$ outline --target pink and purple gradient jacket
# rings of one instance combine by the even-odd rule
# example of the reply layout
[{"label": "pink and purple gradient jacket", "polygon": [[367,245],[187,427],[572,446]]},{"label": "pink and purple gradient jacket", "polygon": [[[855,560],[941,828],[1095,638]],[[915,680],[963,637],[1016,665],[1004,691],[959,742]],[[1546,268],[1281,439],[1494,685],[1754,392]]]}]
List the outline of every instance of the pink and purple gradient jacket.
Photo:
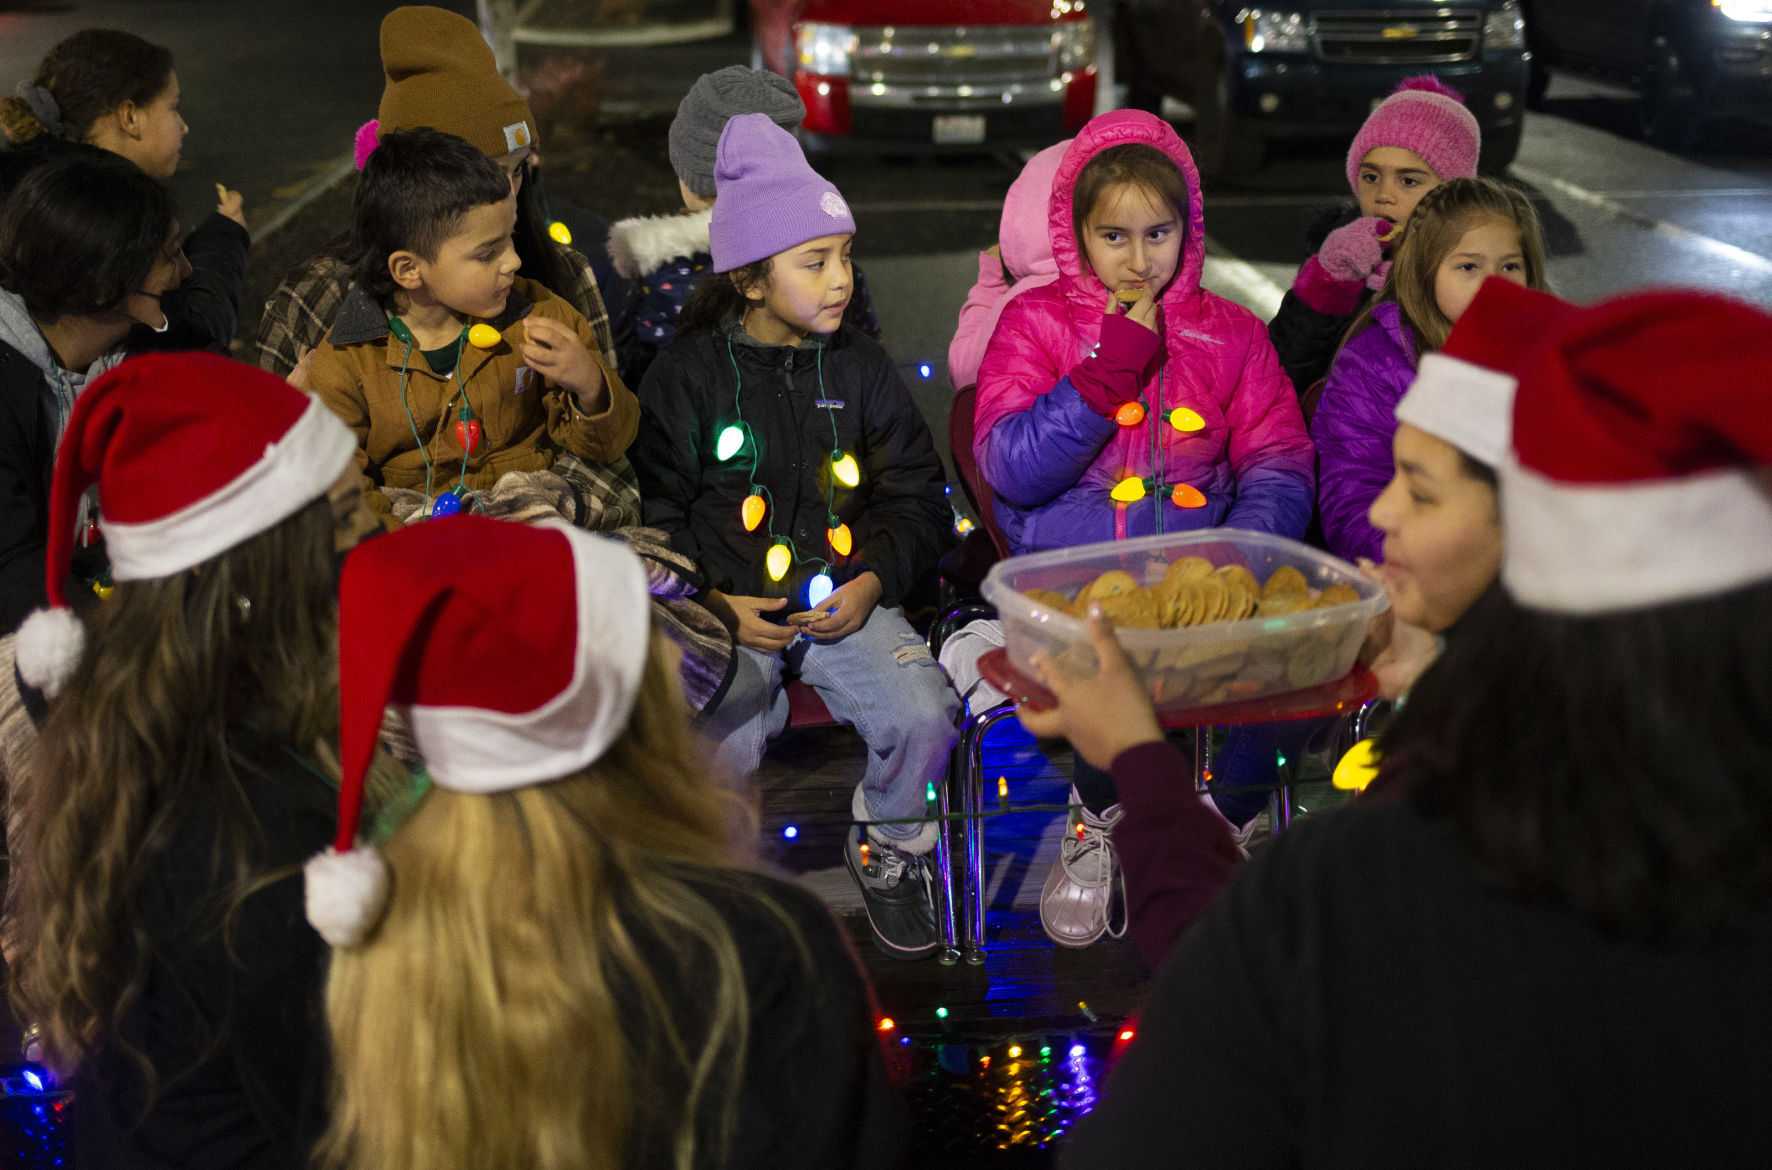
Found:
[{"label": "pink and purple gradient jacket", "polygon": [[[1027,552],[1167,531],[1233,526],[1298,538],[1308,526],[1314,499],[1314,455],[1291,383],[1282,371],[1264,325],[1252,312],[1200,288],[1205,249],[1199,178],[1186,147],[1168,124],[1139,111],[1121,110],[1097,117],[1084,128],[1063,158],[1053,184],[1047,224],[1059,273],[1056,283],[1022,292],[1005,306],[979,370],[974,454],[996,494],[994,506],[1014,552]],[[1107,289],[1084,264],[1072,226],[1072,191],[1084,166],[1101,150],[1128,143],[1149,143],[1175,162],[1186,180],[1189,205],[1181,266],[1160,298],[1161,345],[1140,370],[1093,355],[1102,337]],[[1140,426],[1122,427],[1080,393],[1078,382],[1092,382],[1092,398],[1102,402],[1101,386],[1120,399],[1141,398],[1148,410]],[[1108,493],[1129,476],[1145,480],[1145,497],[1131,504],[1117,504]],[[1185,433],[1170,424],[1169,414],[1179,406],[1197,413],[1205,427]],[[1205,496],[1205,506],[1180,507],[1170,497],[1181,484]]]}]

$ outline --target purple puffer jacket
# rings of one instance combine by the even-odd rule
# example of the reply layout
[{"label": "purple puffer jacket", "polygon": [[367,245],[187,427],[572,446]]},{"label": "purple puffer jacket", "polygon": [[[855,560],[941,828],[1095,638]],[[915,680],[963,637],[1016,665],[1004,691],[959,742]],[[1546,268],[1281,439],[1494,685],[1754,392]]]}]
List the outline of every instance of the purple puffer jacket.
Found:
[{"label": "purple puffer jacket", "polygon": [[[1188,150],[1168,123],[1137,111],[1120,109],[1088,122],[1065,154],[1053,181],[1048,226],[1059,279],[1009,300],[993,333],[979,372],[974,453],[996,495],[995,510],[1015,553],[1111,540],[1118,536],[1112,487],[1129,476],[1157,480],[1153,448],[1161,451],[1161,479],[1168,485],[1189,485],[1205,496],[1205,507],[1179,508],[1164,490],[1125,506],[1125,536],[1230,525],[1292,537],[1302,536],[1311,515],[1314,458],[1295,396],[1260,320],[1242,307],[1200,288],[1205,249],[1200,184]],[[1107,289],[1084,264],[1072,226],[1072,192],[1081,170],[1101,150],[1127,143],[1149,143],[1174,161],[1186,181],[1190,204],[1180,268],[1160,297],[1162,350],[1142,374],[1141,394],[1152,408],[1143,424],[1124,428],[1092,410],[1072,382],[1071,373],[1088,359],[1101,334]],[[1168,411],[1184,406],[1201,416],[1204,428],[1185,433],[1168,424]]]},{"label": "purple puffer jacket", "polygon": [[1415,335],[1395,302],[1386,301],[1375,307],[1371,324],[1347,342],[1335,358],[1310,427],[1318,456],[1318,501],[1327,543],[1332,552],[1346,560],[1382,558],[1382,534],[1368,520],[1368,510],[1393,477],[1392,441],[1397,427],[1394,408],[1414,379],[1417,364]]}]

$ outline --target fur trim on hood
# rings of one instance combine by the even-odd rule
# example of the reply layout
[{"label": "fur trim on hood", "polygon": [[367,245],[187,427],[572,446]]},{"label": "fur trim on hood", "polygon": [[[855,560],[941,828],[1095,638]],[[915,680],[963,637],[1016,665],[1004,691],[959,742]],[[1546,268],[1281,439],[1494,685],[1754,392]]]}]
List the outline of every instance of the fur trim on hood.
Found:
[{"label": "fur trim on hood", "polygon": [[617,222],[611,229],[607,250],[619,275],[631,281],[661,268],[669,260],[710,253],[710,210],[669,215],[635,217]]}]

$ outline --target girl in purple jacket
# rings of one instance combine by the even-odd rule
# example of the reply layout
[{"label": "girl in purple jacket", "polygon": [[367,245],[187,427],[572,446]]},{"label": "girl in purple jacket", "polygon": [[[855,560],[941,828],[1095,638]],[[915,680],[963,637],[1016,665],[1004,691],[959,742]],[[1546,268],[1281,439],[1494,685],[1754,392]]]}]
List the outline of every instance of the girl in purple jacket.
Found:
[{"label": "girl in purple jacket", "polygon": [[[991,337],[978,376],[975,455],[996,495],[992,504],[1015,553],[1152,534],[1233,526],[1299,538],[1310,520],[1313,460],[1297,399],[1260,321],[1247,310],[1199,287],[1206,252],[1198,175],[1186,147],[1168,123],[1141,111],[1121,110],[1087,123],[1059,162],[1046,221],[1059,278],[1009,300]],[[1080,834],[1066,834],[1041,898],[1041,917],[1048,934],[1063,945],[1088,946],[1110,930],[1117,871],[1107,831],[1120,815],[1111,776],[1078,761],[1073,797],[1083,808]],[[1221,755],[1220,774],[1228,783],[1261,784],[1274,778],[1274,752],[1269,736],[1241,736],[1248,746]],[[1252,820],[1266,792],[1251,808],[1218,808],[1237,826]]]},{"label": "girl in purple jacket", "polygon": [[1318,502],[1328,549],[1347,560],[1382,560],[1382,535],[1370,522],[1368,511],[1393,475],[1392,441],[1397,426],[1393,410],[1414,378],[1420,354],[1439,349],[1486,277],[1497,275],[1536,290],[1546,289],[1542,240],[1537,216],[1524,194],[1487,179],[1454,179],[1429,192],[1415,208],[1380,300],[1355,323],[1332,367],[1310,429],[1318,454]]}]

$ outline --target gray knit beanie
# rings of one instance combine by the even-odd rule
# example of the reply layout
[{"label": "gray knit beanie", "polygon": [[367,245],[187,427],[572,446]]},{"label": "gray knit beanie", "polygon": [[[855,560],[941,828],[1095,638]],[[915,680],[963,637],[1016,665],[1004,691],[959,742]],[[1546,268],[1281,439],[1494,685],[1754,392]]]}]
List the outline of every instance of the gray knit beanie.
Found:
[{"label": "gray knit beanie", "polygon": [[716,195],[715,168],[717,145],[728,120],[736,115],[761,113],[790,133],[803,122],[807,110],[790,81],[770,72],[734,65],[700,76],[682,100],[668,133],[669,158],[677,175],[691,192],[708,198]]}]

